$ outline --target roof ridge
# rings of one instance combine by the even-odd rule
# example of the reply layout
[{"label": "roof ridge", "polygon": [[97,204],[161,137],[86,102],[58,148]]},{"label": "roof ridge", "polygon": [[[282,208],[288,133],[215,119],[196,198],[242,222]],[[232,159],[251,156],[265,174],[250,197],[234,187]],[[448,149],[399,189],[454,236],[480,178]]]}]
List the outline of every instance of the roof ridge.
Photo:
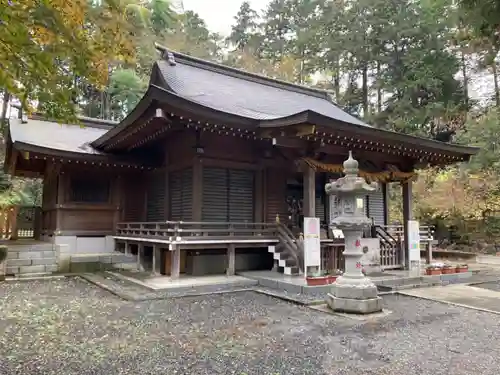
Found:
[{"label": "roof ridge", "polygon": [[169,49],[156,43],[155,46],[158,51],[162,53],[162,60],[173,66],[176,66],[171,61],[171,56],[186,64],[202,68],[232,77],[244,79],[256,83],[264,84],[273,87],[308,95],[314,96],[332,102],[328,91],[322,89],[314,88],[303,85],[293,83],[282,80],[269,77],[261,74],[249,72],[242,69],[232,67],[219,63],[206,60],[175,51]]},{"label": "roof ridge", "polygon": [[[77,115],[76,118],[85,126],[94,128],[109,129],[115,126],[120,123],[118,121],[101,119],[99,118],[94,118],[85,116]],[[30,119],[48,122],[57,122],[57,120],[55,119],[46,118],[43,114],[35,112],[27,118]],[[78,124],[64,124],[70,126],[76,125],[80,125]]]}]

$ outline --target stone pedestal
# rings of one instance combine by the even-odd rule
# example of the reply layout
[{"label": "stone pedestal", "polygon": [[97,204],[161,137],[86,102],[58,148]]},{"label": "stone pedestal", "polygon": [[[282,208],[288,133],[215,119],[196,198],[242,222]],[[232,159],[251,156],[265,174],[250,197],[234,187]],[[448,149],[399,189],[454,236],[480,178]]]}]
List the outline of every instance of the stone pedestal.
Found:
[{"label": "stone pedestal", "polygon": [[345,249],[343,253],[345,260],[345,273],[331,286],[331,290],[326,299],[328,306],[335,311],[350,313],[367,314],[382,311],[382,299],[378,296],[378,292],[374,283],[362,273],[362,264],[363,252],[361,240],[363,231],[371,225],[371,221],[364,213],[363,198],[366,193],[373,191],[379,186],[375,183],[368,184],[363,178],[358,176],[358,162],[351,157],[353,153],[349,152],[349,159],[344,162],[344,177],[325,185],[326,194],[335,194],[338,198],[339,206],[337,210],[340,214],[332,220],[331,225],[343,231],[345,244]]}]

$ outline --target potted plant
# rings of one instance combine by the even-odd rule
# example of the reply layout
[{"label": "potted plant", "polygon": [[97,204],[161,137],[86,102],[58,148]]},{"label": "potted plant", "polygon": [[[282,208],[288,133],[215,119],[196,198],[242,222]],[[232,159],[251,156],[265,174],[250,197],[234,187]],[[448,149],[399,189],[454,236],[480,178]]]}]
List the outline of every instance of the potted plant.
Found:
[{"label": "potted plant", "polygon": [[431,265],[426,268],[426,274],[429,275],[441,275],[442,271],[443,270],[439,267],[434,265]]},{"label": "potted plant", "polygon": [[330,282],[330,275],[324,272],[316,271],[311,274],[312,275],[306,276],[306,281],[308,286],[317,286],[328,285]]},{"label": "potted plant", "polygon": [[468,264],[458,264],[456,267],[456,272],[459,273],[463,273],[468,272]]},{"label": "potted plant", "polygon": [[7,246],[3,245],[0,245],[0,281],[1,281],[5,280],[6,268],[6,262],[8,249]]},{"label": "potted plant", "polygon": [[343,271],[338,269],[329,274],[329,284],[330,284],[334,283],[337,279],[338,277],[342,276],[343,272]]},{"label": "potted plant", "polygon": [[452,266],[448,264],[445,264],[442,268],[442,274],[451,274],[455,273],[455,267]]}]

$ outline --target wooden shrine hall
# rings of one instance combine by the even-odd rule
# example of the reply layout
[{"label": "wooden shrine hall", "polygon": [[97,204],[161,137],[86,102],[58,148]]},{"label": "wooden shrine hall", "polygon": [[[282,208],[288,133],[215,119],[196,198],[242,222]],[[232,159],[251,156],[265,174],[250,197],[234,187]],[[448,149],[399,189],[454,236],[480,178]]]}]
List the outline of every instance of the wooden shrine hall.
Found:
[{"label": "wooden shrine hall", "polygon": [[[385,268],[404,268],[408,249],[394,247],[384,235],[384,226],[388,225],[387,200],[387,183],[400,182],[403,190],[404,222],[412,219],[412,182],[416,167],[451,164],[468,160],[478,149],[391,132],[373,127],[343,111],[332,102],[327,92],[275,80],[159,48],[162,57],[154,64],[148,90],[133,111],[120,123],[84,118],[77,125],[62,125],[35,117],[10,120],[5,167],[11,175],[43,178],[43,201],[40,239],[62,246],[60,257],[89,252],[119,250],[136,254],[146,268],[176,278],[182,273],[193,275],[232,273],[242,270],[271,269],[278,259],[278,269],[286,273],[297,272],[296,250],[303,216],[317,216],[326,228],[332,214],[324,192],[325,182],[342,175],[341,167],[350,150],[360,163],[361,174],[369,180],[380,182],[380,190],[366,197],[365,210],[379,231],[371,231],[386,245]],[[340,260],[342,244],[325,229],[324,237],[325,249],[335,249]],[[280,249],[278,254],[269,253],[269,247]]]}]

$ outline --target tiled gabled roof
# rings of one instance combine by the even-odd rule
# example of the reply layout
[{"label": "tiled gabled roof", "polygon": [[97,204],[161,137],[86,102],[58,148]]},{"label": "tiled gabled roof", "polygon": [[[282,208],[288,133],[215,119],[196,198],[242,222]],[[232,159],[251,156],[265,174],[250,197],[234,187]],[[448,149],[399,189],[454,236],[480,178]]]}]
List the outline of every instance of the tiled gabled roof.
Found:
[{"label": "tiled gabled roof", "polygon": [[210,62],[175,52],[165,52],[170,54],[171,60],[163,59],[157,62],[153,70],[152,83],[165,88],[188,100],[216,110],[257,120],[271,120],[291,116],[302,112],[309,111],[346,123],[365,126],[370,126],[359,119],[347,113],[334,104],[326,91],[293,84],[250,73],[237,69]]}]

